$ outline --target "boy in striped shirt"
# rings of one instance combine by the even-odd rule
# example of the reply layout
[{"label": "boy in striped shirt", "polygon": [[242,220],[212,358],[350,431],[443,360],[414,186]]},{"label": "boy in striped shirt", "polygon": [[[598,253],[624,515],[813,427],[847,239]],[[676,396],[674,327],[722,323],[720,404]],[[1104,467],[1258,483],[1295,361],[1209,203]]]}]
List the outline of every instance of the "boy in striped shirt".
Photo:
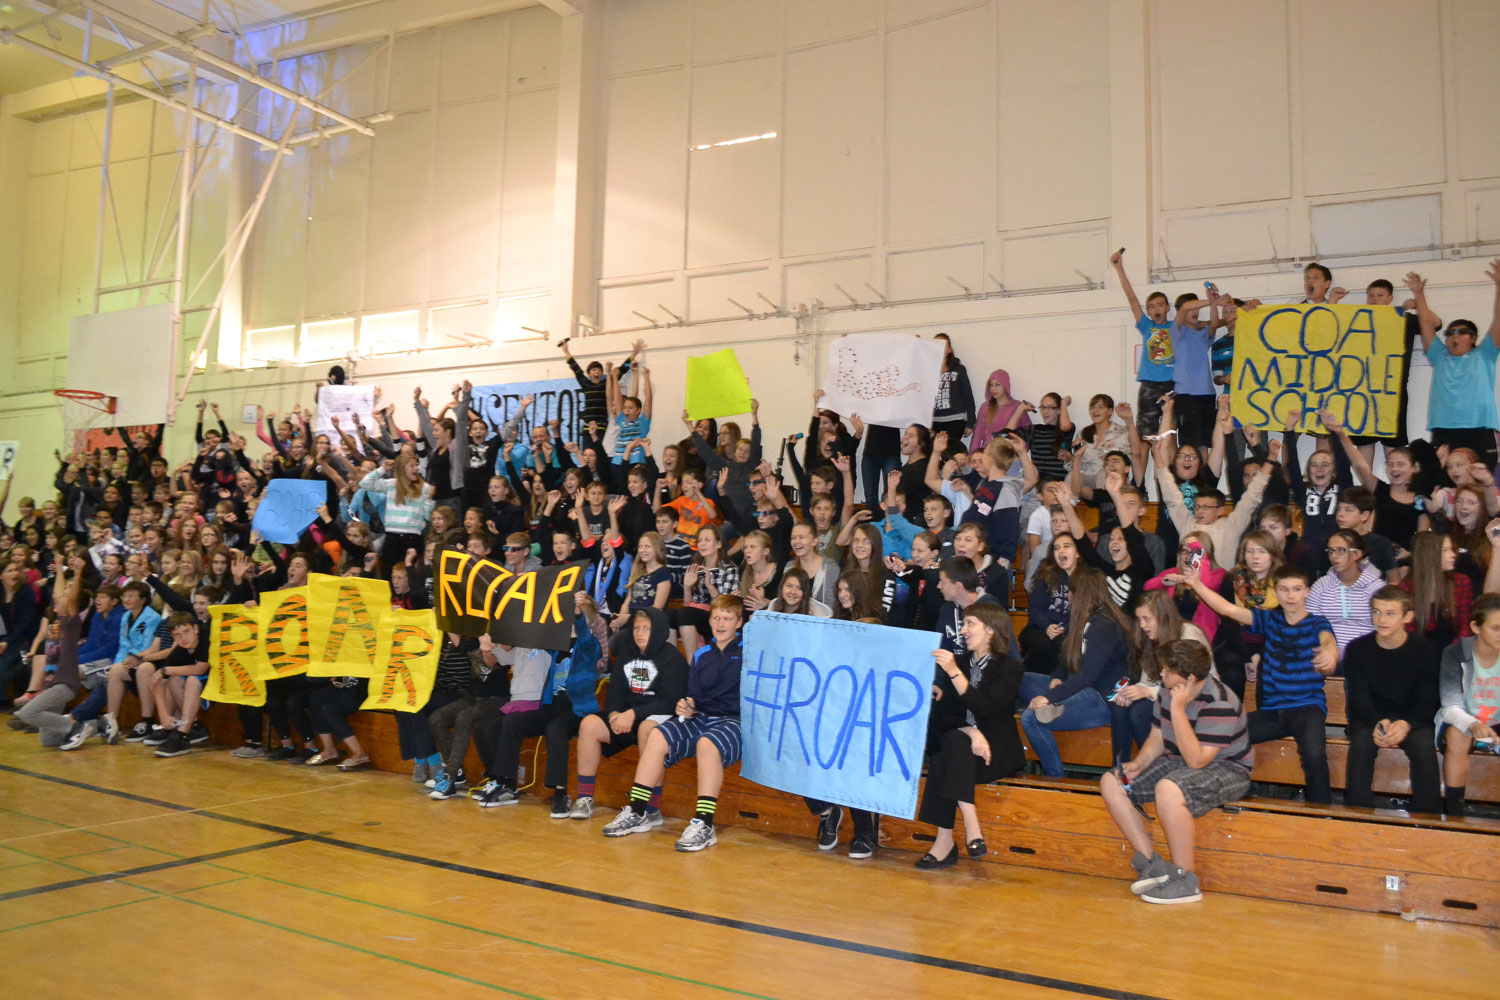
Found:
[{"label": "boy in striped shirt", "polygon": [[[1103,776],[1100,789],[1113,820],[1136,851],[1131,863],[1140,876],[1130,888],[1147,903],[1176,904],[1202,900],[1194,866],[1194,819],[1243,796],[1249,787],[1253,756],[1246,718],[1240,701],[1212,671],[1211,653],[1199,642],[1180,639],[1164,646],[1161,676],[1162,690],[1155,707],[1155,727],[1135,758]],[[1140,805],[1154,800],[1171,856],[1170,864],[1156,852]]]},{"label": "boy in striped shirt", "polygon": [[1280,607],[1272,609],[1248,609],[1228,601],[1205,585],[1196,569],[1189,569],[1183,576],[1200,600],[1222,617],[1234,620],[1265,639],[1260,665],[1261,695],[1257,710],[1247,716],[1252,744],[1291,736],[1296,742],[1305,781],[1306,802],[1329,805],[1331,798],[1325,727],[1327,711],[1323,680],[1338,668],[1339,651],[1332,625],[1325,617],[1309,613],[1306,604],[1310,589],[1307,571],[1289,564],[1272,572],[1271,579]]}]

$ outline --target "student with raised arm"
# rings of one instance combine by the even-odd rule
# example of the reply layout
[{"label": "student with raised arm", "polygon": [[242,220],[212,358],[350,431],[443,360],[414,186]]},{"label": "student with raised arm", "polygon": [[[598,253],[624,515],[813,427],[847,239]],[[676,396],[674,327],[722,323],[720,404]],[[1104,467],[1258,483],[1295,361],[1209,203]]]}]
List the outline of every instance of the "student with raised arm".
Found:
[{"label": "student with raised arm", "polygon": [[[1135,424],[1140,438],[1157,434],[1160,428],[1162,397],[1174,392],[1174,357],[1171,324],[1168,320],[1169,302],[1164,292],[1154,291],[1148,296],[1143,310],[1123,266],[1124,248],[1111,255],[1110,261],[1120,280],[1122,290],[1131,309],[1135,325],[1142,338],[1141,352],[1136,374],[1138,393],[1135,411]],[[1146,447],[1141,443],[1134,464],[1144,465]]]},{"label": "student with raised arm", "polygon": [[1260,666],[1261,699],[1256,710],[1248,715],[1251,744],[1290,736],[1296,741],[1306,784],[1306,801],[1316,804],[1329,804],[1331,797],[1325,726],[1327,711],[1324,680],[1338,668],[1339,650],[1331,623],[1307,610],[1309,579],[1305,571],[1295,566],[1283,566],[1271,574],[1279,608],[1243,608],[1220,595],[1204,583],[1197,568],[1188,566],[1182,576],[1200,599],[1223,618],[1230,618],[1265,638]]},{"label": "student with raised arm", "polygon": [[[1155,705],[1153,731],[1135,758],[1101,777],[1101,793],[1113,821],[1136,852],[1130,861],[1138,875],[1130,890],[1150,904],[1175,904],[1201,901],[1201,891],[1194,871],[1195,819],[1222,805],[1242,797],[1249,790],[1253,758],[1252,739],[1241,701],[1212,673],[1212,658],[1200,642],[1179,639],[1162,650],[1161,691]],[[1154,801],[1170,852],[1170,864],[1157,853],[1140,804]]]},{"label": "student with raised arm", "polygon": [[1497,458],[1496,430],[1500,430],[1500,419],[1494,391],[1497,363],[1500,353],[1500,258],[1496,258],[1484,273],[1496,285],[1492,318],[1486,336],[1480,339],[1477,324],[1467,318],[1450,321],[1441,344],[1435,338],[1442,321],[1429,308],[1425,294],[1425,281],[1413,272],[1404,279],[1415,300],[1423,349],[1433,369],[1427,424],[1434,446],[1469,447],[1488,468],[1495,469]]},{"label": "student with raised arm", "polygon": [[1222,516],[1225,503],[1223,495],[1212,488],[1199,489],[1192,512],[1185,507],[1182,491],[1169,466],[1171,445],[1164,435],[1155,444],[1156,471],[1158,486],[1172,525],[1181,537],[1196,532],[1203,532],[1212,540],[1217,564],[1223,570],[1231,570],[1240,535],[1253,523],[1252,519],[1268,484],[1271,470],[1269,465],[1263,466],[1251,482],[1240,502],[1227,517]]},{"label": "student with raised arm", "polygon": [[[569,346],[569,338],[565,338],[559,345],[575,378],[584,395],[584,400],[578,416],[578,427],[580,431],[592,421],[603,425],[607,420],[605,371],[603,364],[596,360],[589,363],[586,373],[573,356]],[[644,341],[637,339],[633,345],[632,353],[618,368],[619,377],[623,377],[645,345]]]},{"label": "student with raised arm", "polygon": [[1377,477],[1368,461],[1351,439],[1341,421],[1328,411],[1322,410],[1320,418],[1347,457],[1360,483],[1375,493],[1375,530],[1402,549],[1409,549],[1413,536],[1419,531],[1429,530],[1428,519],[1424,511],[1424,499],[1413,488],[1420,467],[1412,451],[1407,447],[1385,448],[1386,481]]}]

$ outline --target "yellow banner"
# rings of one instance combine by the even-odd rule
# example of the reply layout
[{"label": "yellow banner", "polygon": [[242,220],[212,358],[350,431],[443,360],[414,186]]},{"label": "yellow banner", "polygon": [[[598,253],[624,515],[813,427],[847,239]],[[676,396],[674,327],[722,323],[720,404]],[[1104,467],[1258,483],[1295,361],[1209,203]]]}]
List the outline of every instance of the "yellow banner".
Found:
[{"label": "yellow banner", "polygon": [[751,407],[751,392],[733,348],[725,348],[706,356],[688,357],[686,363],[685,407],[691,420],[737,415],[749,412]]},{"label": "yellow banner", "polygon": [[1354,435],[1389,437],[1396,435],[1400,393],[1404,382],[1405,319],[1391,306],[1301,304],[1266,306],[1240,313],[1236,324],[1231,385],[1231,413],[1245,427],[1280,430],[1291,411],[1302,410],[1298,429],[1304,432],[1323,431],[1316,411],[1327,408]]},{"label": "yellow banner", "polygon": [[258,706],[265,704],[267,680],[297,675],[370,677],[370,697],[365,707],[414,712],[424,706],[433,688],[442,639],[433,611],[393,610],[387,581],[314,575],[307,586],[265,593],[257,606],[221,605],[211,606],[210,671],[202,696],[209,701]]},{"label": "yellow banner", "polygon": [[265,703],[266,691],[263,681],[259,675],[264,657],[259,653],[260,609],[236,605],[217,605],[210,608],[211,619],[209,660],[210,672],[201,697],[214,702],[259,706]]},{"label": "yellow banner", "polygon": [[415,712],[427,702],[433,688],[441,650],[441,635],[433,627],[432,611],[392,610],[381,624],[379,643],[379,660],[385,665],[383,675],[371,679],[366,701],[361,705],[361,710],[390,710]]}]

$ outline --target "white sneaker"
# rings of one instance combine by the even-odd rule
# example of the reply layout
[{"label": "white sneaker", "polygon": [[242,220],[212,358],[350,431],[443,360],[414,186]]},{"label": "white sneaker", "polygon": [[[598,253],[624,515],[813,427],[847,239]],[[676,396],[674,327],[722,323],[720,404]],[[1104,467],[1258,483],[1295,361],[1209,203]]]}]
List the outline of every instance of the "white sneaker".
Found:
[{"label": "white sneaker", "polygon": [[595,804],[592,796],[581,796],[574,802],[567,818],[578,820],[589,820],[595,812]]},{"label": "white sneaker", "polygon": [[60,747],[61,750],[70,751],[78,749],[89,739],[98,734],[98,724],[96,720],[88,720],[77,725],[68,738]]},{"label": "white sneaker", "polygon": [[695,816],[690,822],[686,829],[675,845],[676,850],[683,852],[696,852],[715,845],[717,841],[715,828]]},{"label": "white sneaker", "polygon": [[653,826],[648,814],[635,812],[628,806],[623,808],[617,818],[603,828],[604,835],[608,837],[621,837],[638,833],[649,833]]},{"label": "white sneaker", "polygon": [[104,742],[109,745],[115,745],[119,743],[121,738],[121,729],[114,714],[106,713],[102,718],[102,725],[101,730]]}]

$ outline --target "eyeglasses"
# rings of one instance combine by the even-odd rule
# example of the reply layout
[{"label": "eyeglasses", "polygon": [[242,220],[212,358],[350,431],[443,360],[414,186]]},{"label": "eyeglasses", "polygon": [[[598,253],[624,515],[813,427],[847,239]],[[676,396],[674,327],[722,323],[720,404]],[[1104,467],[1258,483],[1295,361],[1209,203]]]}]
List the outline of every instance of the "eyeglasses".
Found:
[{"label": "eyeglasses", "polygon": [[530,547],[526,546],[519,546],[505,545],[504,550],[508,552],[518,552],[525,551]]},{"label": "eyeglasses", "polygon": [[1222,509],[1223,504],[1213,503],[1205,503],[1200,501],[1196,505],[1195,509],[1201,511],[1210,511]]},{"label": "eyeglasses", "polygon": [[760,485],[764,485],[766,481],[764,478],[759,478],[755,479],[750,479],[749,484],[753,486]]},{"label": "eyeglasses", "polygon": [[1330,547],[1325,547],[1325,554],[1331,557],[1337,555],[1346,555],[1357,550],[1347,547]]}]

